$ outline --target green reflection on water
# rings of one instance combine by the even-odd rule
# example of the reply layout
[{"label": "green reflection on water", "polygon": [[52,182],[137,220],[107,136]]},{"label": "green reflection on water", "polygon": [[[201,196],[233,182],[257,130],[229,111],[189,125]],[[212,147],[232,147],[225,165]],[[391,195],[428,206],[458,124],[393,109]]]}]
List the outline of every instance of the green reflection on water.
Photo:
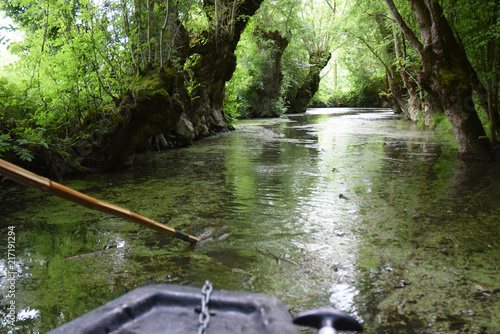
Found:
[{"label": "green reflection on water", "polygon": [[[334,114],[319,112],[272,120],[243,121],[237,131],[204,139],[190,148],[137,156],[136,168],[116,174],[90,176],[64,183],[87,194],[121,206],[191,234],[202,236],[203,240],[193,248],[185,243],[143,228],[7,182],[2,183],[0,229],[3,233],[9,225],[16,225],[16,248],[19,261],[16,300],[18,313],[28,311],[18,322],[19,332],[45,332],[139,286],[157,283],[176,283],[201,287],[207,278],[219,289],[250,291],[276,295],[295,312],[321,306],[339,307],[363,320],[369,332],[427,333],[464,331],[494,333],[499,331],[499,294],[491,293],[496,289],[500,264],[498,223],[500,190],[498,169],[477,164],[465,166],[456,161],[456,146],[450,139],[431,131],[417,131],[411,123],[400,121],[388,113],[344,111]],[[4,232],[0,239],[0,259],[6,259],[6,237]],[[0,316],[5,320],[6,298],[0,300]],[[75,259],[66,258],[102,251],[107,251]],[[0,281],[5,292],[4,275]]]}]

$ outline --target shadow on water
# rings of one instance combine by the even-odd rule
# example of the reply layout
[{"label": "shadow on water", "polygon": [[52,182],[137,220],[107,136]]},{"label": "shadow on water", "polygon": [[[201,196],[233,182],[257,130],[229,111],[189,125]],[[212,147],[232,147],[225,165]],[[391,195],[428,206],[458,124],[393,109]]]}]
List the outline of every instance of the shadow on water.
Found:
[{"label": "shadow on water", "polygon": [[[24,333],[45,332],[139,286],[157,283],[174,283],[201,287],[208,278],[219,289],[251,291],[274,295],[288,305],[293,313],[320,306],[338,307],[362,320],[369,333],[500,333],[500,250],[499,246],[500,172],[498,167],[476,163],[464,164],[456,160],[456,146],[451,136],[416,129],[414,124],[402,120],[385,110],[339,109],[313,109],[303,115],[289,115],[279,119],[241,121],[236,131],[204,139],[189,148],[137,156],[135,168],[115,174],[91,175],[82,179],[65,181],[65,185],[203,238],[196,246],[192,247],[183,242],[6,181],[0,184],[0,287],[3,297],[0,301],[1,333],[14,329]],[[7,231],[14,225],[16,265],[9,269]],[[13,298],[16,305],[16,320],[14,328],[8,322],[8,306]],[[15,277],[15,298],[8,297],[8,275]]]}]

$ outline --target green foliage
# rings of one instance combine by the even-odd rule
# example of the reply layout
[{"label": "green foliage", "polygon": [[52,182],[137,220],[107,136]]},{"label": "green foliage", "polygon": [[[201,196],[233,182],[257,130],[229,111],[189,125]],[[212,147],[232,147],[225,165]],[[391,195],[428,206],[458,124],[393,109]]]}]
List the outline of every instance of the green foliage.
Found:
[{"label": "green foliage", "polygon": [[0,115],[2,119],[7,119],[16,117],[22,109],[20,102],[22,103],[23,100],[17,100],[20,92],[16,90],[16,86],[11,83],[8,78],[0,77]]},{"label": "green foliage", "polygon": [[289,99],[295,95],[302,85],[306,78],[309,71],[309,56],[306,50],[299,44],[291,43],[285,51],[282,61],[282,70],[284,77],[282,85],[282,95]]},{"label": "green foliage", "polygon": [[44,136],[46,129],[40,127],[36,127],[36,123],[28,119],[25,119],[25,114],[29,114],[33,109],[36,106],[27,99],[23,92],[19,90],[17,86],[4,77],[0,77],[0,157],[13,157],[11,158],[30,162],[34,159],[34,155],[33,151],[41,147],[48,148],[48,144]]},{"label": "green foliage", "polygon": [[80,124],[87,124],[90,115],[97,115],[108,106],[119,102],[120,98],[127,90],[137,72],[166,64],[175,66],[177,71],[184,71],[185,85],[192,98],[196,98],[200,84],[192,69],[197,64],[199,55],[181,54],[178,45],[185,28],[192,34],[191,44],[205,44],[213,36],[206,32],[213,28],[217,34],[231,30],[238,18],[234,17],[237,6],[184,0],[162,1],[111,0],[102,2],[87,0],[70,1],[62,0],[0,0],[0,6],[27,33],[24,41],[12,49],[21,59],[4,73],[11,78],[16,78],[16,82],[1,80],[0,85],[1,92],[8,92],[7,99],[1,102],[2,118],[15,118],[17,127],[27,126],[45,128],[47,137],[59,140],[80,136]]},{"label": "green foliage", "polygon": [[430,127],[438,129],[440,132],[453,134],[453,130],[452,126],[450,122],[444,113],[437,113],[432,115],[431,120]]},{"label": "green foliage", "polygon": [[[21,58],[2,72],[7,78],[0,77],[0,108],[2,141],[4,153],[14,154],[24,160],[33,160],[33,146],[44,148],[42,140],[59,142],[58,148],[78,140],[82,135],[80,126],[89,120],[89,115],[97,115],[108,106],[117,103],[128,87],[139,67],[145,68],[147,62],[157,62],[160,53],[156,42],[159,31],[158,25],[165,17],[166,7],[162,4],[153,2],[149,16],[145,1],[139,2],[131,0],[112,0],[99,3],[89,0],[70,1],[58,0],[45,0],[40,3],[34,0],[15,0],[11,1],[0,1],[0,5],[26,33],[24,41],[11,47],[11,51]],[[168,24],[165,35],[169,43],[163,44],[164,58],[174,57],[172,41],[175,36],[170,31],[174,27]],[[42,138],[34,138],[30,129],[44,129]],[[192,79],[187,87],[196,88],[195,83]],[[191,5],[187,6],[178,6],[182,9],[189,9]],[[147,30],[150,39],[145,38]]]},{"label": "green foliage", "polygon": [[[27,131],[19,136],[15,136],[12,138],[10,133],[0,134],[0,157],[5,157],[12,156],[12,158],[30,162],[34,159],[34,151],[42,147],[48,150],[49,146],[48,143],[43,139],[40,138],[40,135],[34,134],[37,132],[43,132],[43,129],[36,129],[39,131],[34,131],[30,129],[32,131]],[[33,139],[26,139],[31,137]]]},{"label": "green foliage", "polygon": [[[74,125],[79,123],[88,109],[96,109],[111,102],[124,91],[125,82],[129,80],[131,72],[127,72],[130,56],[121,46],[122,32],[116,23],[112,23],[109,19],[110,12],[116,9],[116,4],[109,2],[104,11],[98,11],[92,2],[83,0],[76,2],[57,2],[48,1],[42,6],[35,5],[35,2],[16,0],[8,5],[16,21],[29,31],[22,46],[16,49],[21,60],[7,72],[12,77],[18,77],[17,90],[24,92],[23,100],[34,101],[28,108],[24,108],[23,113],[17,113],[16,120],[22,123],[26,121],[47,129],[47,135],[55,137],[67,137]],[[29,24],[35,21],[39,24]]]},{"label": "green foliage", "polygon": [[338,90],[332,93],[329,100],[323,103],[324,106],[335,107],[380,107],[382,106],[379,94],[383,85],[383,81],[376,77],[372,78],[368,77],[363,80],[357,80],[350,83],[351,85],[349,89],[342,90]]},{"label": "green foliage", "polygon": [[[337,49],[329,63],[322,73],[323,78],[320,84],[320,89],[312,101],[314,106],[343,107],[381,107],[380,92],[384,90],[385,68],[378,58],[367,48],[366,44],[353,36],[353,38],[346,37],[342,48]],[[334,76],[335,67],[337,72],[337,76]]]},{"label": "green foliage", "polygon": [[[92,117],[96,118],[118,102],[141,69],[171,66],[184,73],[184,84],[193,100],[204,83],[198,81],[193,70],[199,61],[199,55],[191,55],[176,43],[185,31],[178,24],[185,26],[191,38],[191,45],[204,45],[223,34],[231,34],[240,18],[234,17],[239,2],[208,2],[184,0],[161,1],[111,0],[98,2],[90,0],[0,0],[0,6],[26,34],[24,41],[9,46],[20,59],[3,70],[4,77],[0,77],[0,120],[3,154],[11,154],[26,160],[31,159],[44,142],[64,146],[79,139]],[[269,107],[280,111],[285,101],[296,95],[314,64],[310,57],[311,50],[323,50],[334,53],[331,62],[322,73],[320,88],[313,101],[316,106],[376,106],[380,104],[379,93],[386,90],[384,79],[391,68],[408,73],[412,78],[416,78],[422,67],[415,52],[402,39],[404,55],[397,59],[391,49],[394,45],[392,20],[387,19],[387,6],[381,1],[328,0],[324,1],[287,0],[283,1],[265,1],[241,37],[236,53],[238,63],[232,79],[226,86],[224,113],[228,121],[240,117],[251,105],[256,94],[261,94],[272,43],[257,32],[277,31],[290,42],[281,58],[283,78],[281,98]],[[491,50],[495,56],[500,52],[499,2],[492,0],[482,1],[444,0],[445,13],[484,85],[490,80],[493,87],[499,87],[500,67],[498,55],[492,61]],[[396,4],[409,26],[416,31],[418,26],[408,2],[400,0]],[[333,82],[332,63],[338,65],[338,75]]]},{"label": "green foliage", "polygon": [[335,8],[332,3],[295,0],[278,2],[265,2],[254,17],[242,36],[237,50],[238,64],[231,83],[228,88],[232,91],[227,94],[225,103],[231,106],[230,109],[237,109],[237,114],[241,114],[250,106],[255,94],[259,94],[266,75],[269,49],[258,47],[270,42],[262,38],[258,31],[277,31],[289,41],[281,60],[281,69],[283,76],[281,91],[281,99],[273,104],[272,108],[279,110],[283,109],[284,100],[292,100],[304,83],[310,71],[315,65],[309,55],[316,50],[324,50],[328,52],[339,47],[343,42],[340,36],[343,32],[339,28],[343,23],[345,13],[349,5],[349,1],[336,1]]},{"label": "green foliage", "polygon": [[[290,102],[293,98],[302,87],[309,73],[316,65],[310,55],[317,50],[323,50],[329,53],[339,48],[343,43],[343,31],[342,27],[345,23],[345,14],[347,9],[350,5],[350,0],[333,2],[329,1],[319,2],[303,1],[297,14],[297,18],[294,25],[291,28],[291,34],[290,43],[284,54],[282,68],[284,77],[282,89],[284,97]],[[326,93],[324,89],[322,93]]]},{"label": "green foliage", "polygon": [[197,81],[194,75],[192,68],[196,65],[200,58],[200,54],[195,53],[190,56],[186,61],[184,65],[184,72],[186,73],[185,78],[185,86],[192,100],[193,100],[200,97],[196,95],[197,89],[197,88],[201,86],[201,84],[197,82]]},{"label": "green foliage", "polygon": [[[242,98],[240,94],[241,89],[240,82],[234,79],[237,74],[238,68],[233,76],[233,79],[226,84],[225,91],[226,93],[224,103],[224,115],[227,121],[231,124],[242,115],[242,114],[249,106],[248,101]],[[242,80],[245,77],[241,76]]]},{"label": "green foliage", "polygon": [[253,95],[257,93],[262,86],[266,73],[263,71],[266,66],[268,51],[259,48],[258,43],[265,43],[266,41],[258,40],[259,36],[255,33],[258,28],[254,20],[251,19],[240,39],[236,52],[238,62],[237,67],[234,73],[231,81],[226,84],[225,109],[232,117],[239,117],[251,106],[249,101],[251,101]]}]

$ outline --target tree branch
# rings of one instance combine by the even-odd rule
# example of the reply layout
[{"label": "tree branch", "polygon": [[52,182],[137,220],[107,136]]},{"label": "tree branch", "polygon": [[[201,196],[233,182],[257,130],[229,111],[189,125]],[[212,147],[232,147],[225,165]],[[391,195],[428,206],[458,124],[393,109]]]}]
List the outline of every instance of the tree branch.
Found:
[{"label": "tree branch", "polygon": [[366,46],[369,50],[381,63],[385,68],[386,69],[386,73],[392,77],[391,71],[390,70],[388,66],[384,61],[377,53],[369,44],[367,41],[360,37],[359,36],[360,41],[364,44],[366,45]]},{"label": "tree branch", "polygon": [[394,4],[393,0],[385,0],[386,3],[394,19],[400,28],[405,37],[409,40],[412,45],[421,56],[423,50],[423,46],[414,33],[408,26],[405,22]]}]

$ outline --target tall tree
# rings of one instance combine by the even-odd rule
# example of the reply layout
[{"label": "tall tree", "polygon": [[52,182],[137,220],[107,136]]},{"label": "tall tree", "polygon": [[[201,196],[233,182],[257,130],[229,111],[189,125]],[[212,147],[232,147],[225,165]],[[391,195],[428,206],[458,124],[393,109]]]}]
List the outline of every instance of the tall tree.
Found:
[{"label": "tall tree", "polygon": [[403,113],[408,114],[408,102],[405,95],[407,94],[399,72],[399,67],[396,62],[397,54],[400,50],[394,42],[393,33],[391,27],[391,22],[386,15],[387,7],[378,1],[366,1],[355,4],[349,12],[350,19],[349,26],[344,28],[350,40],[349,43],[350,48],[362,48],[367,54],[371,54],[373,58],[378,62],[377,67],[383,67],[385,74],[385,91],[380,92],[380,96],[392,108],[395,113]]},{"label": "tall tree", "polygon": [[[82,165],[106,168],[130,164],[136,148],[151,137],[160,136],[170,146],[189,144],[194,138],[229,129],[222,110],[226,83],[231,77],[236,65],[235,49],[241,34],[250,18],[260,6],[262,0],[227,0],[205,1],[181,0],[106,0],[98,3],[88,0],[69,1],[61,0],[44,0],[40,2],[32,0],[1,0],[1,4],[29,33],[21,49],[21,67],[18,73],[24,75],[23,90],[36,107],[25,115],[30,127],[44,128],[45,134],[50,134],[56,144],[49,148],[59,151],[58,157],[69,157],[63,150],[72,150]],[[62,139],[66,145],[58,145]]]},{"label": "tall tree", "polygon": [[258,29],[253,32],[256,37],[259,53],[265,57],[262,68],[259,68],[262,74],[258,76],[262,80],[257,87],[251,87],[250,97],[248,102],[249,106],[244,114],[245,117],[254,118],[275,117],[279,117],[283,111],[280,103],[281,87],[283,76],[281,69],[281,59],[284,51],[288,45],[289,41],[276,30],[268,32],[260,29]]},{"label": "tall tree", "polygon": [[302,24],[294,35],[294,42],[307,52],[307,63],[303,67],[304,77],[292,81],[292,83],[285,92],[287,108],[287,113],[298,113],[305,112],[311,100],[318,90],[321,79],[321,72],[326,66],[331,58],[332,52],[339,45],[338,36],[342,33],[338,26],[341,25],[342,16],[345,14],[348,1],[330,0],[326,0],[321,2],[311,1],[304,1],[300,13]]},{"label": "tall tree", "polygon": [[458,42],[444,14],[440,2],[429,0],[409,0],[412,11],[416,18],[420,32],[421,41],[402,17],[393,0],[386,0],[387,5],[393,17],[404,35],[418,53],[423,65],[423,69],[418,79],[420,86],[440,101],[453,128],[459,148],[459,156],[463,158],[490,159],[492,154],[492,148],[485,136],[484,130],[473,103],[471,83],[475,74],[464,50]]},{"label": "tall tree", "polygon": [[[249,19],[261,5],[262,0],[230,1],[207,2],[204,7],[207,17],[211,19],[211,28],[200,34],[195,43],[190,42],[190,56],[200,57],[191,69],[198,86],[193,90],[194,98],[192,102],[192,108],[187,108],[187,113],[196,129],[196,136],[207,135],[215,131],[227,130],[228,126],[222,113],[225,94],[225,85],[231,78],[236,68],[236,57],[234,53],[241,35]],[[192,34],[197,37],[196,31]]]},{"label": "tall tree", "polygon": [[287,0],[278,2],[270,1],[264,2],[252,20],[252,24],[248,27],[238,47],[238,68],[230,85],[232,94],[227,101],[228,106],[233,106],[244,118],[261,117],[278,117],[284,112],[283,100],[281,95],[283,78],[282,67],[282,57],[290,42],[295,27],[300,24],[297,13],[300,8],[301,0]]},{"label": "tall tree", "polygon": [[288,102],[287,113],[302,113],[306,111],[310,102],[318,90],[321,79],[320,73],[327,65],[331,57],[331,52],[320,48],[311,50],[308,52],[309,56],[309,65],[310,67],[305,79],[298,88],[294,95],[289,97]]},{"label": "tall tree", "polygon": [[473,77],[473,86],[477,93],[480,105],[486,113],[489,119],[490,129],[489,133],[492,144],[496,145],[496,135],[500,135],[500,130],[498,125],[499,115],[500,55],[500,23],[498,19],[500,15],[500,2],[496,0],[477,1],[451,0],[445,2],[445,13],[460,44],[464,48],[473,67],[477,73],[477,77]]}]

